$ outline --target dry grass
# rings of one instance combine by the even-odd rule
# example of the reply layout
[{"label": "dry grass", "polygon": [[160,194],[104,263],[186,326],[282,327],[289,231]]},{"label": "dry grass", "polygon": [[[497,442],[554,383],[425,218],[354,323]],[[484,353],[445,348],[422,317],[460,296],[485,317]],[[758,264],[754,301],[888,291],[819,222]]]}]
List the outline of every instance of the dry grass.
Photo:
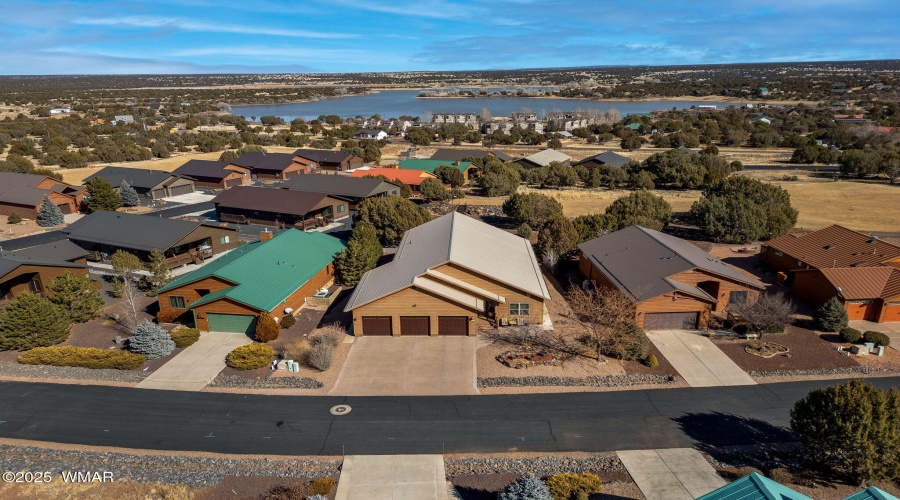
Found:
[{"label": "dry grass", "polygon": [[65,500],[107,498],[116,498],[122,500],[192,500],[205,488],[182,485],[170,485],[150,483],[139,483],[126,480],[107,483],[67,483],[62,481],[61,477],[55,474],[53,482],[36,484],[22,483],[0,483],[0,497],[9,500],[22,500],[38,498],[48,500]]}]

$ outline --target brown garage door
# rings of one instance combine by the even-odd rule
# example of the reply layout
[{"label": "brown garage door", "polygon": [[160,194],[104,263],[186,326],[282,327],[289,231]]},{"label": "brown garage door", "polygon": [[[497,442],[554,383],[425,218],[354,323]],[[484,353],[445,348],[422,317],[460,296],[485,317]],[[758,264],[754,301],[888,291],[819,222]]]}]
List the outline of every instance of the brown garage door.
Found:
[{"label": "brown garage door", "polygon": [[392,335],[392,326],[391,317],[362,317],[363,335],[366,336],[388,336]]},{"label": "brown garage door", "polygon": [[426,336],[430,334],[430,318],[427,316],[407,316],[403,317],[400,317],[400,328],[402,336],[413,336],[415,335]]},{"label": "brown garage door", "polygon": [[228,187],[239,186],[242,184],[243,180],[242,178],[232,178],[234,179],[229,179],[225,181],[225,186]]},{"label": "brown garage door", "polygon": [[649,313],[645,315],[644,326],[644,330],[661,330],[684,329],[694,329],[697,327],[699,312],[674,312],[672,313]]},{"label": "brown garage door", "polygon": [[173,186],[169,188],[170,196],[176,196],[180,195],[187,194],[194,192],[194,186],[191,184],[183,184],[185,185]]},{"label": "brown garage door", "polygon": [[438,335],[460,335],[464,336],[467,335],[468,318],[464,316],[442,316],[438,318]]}]

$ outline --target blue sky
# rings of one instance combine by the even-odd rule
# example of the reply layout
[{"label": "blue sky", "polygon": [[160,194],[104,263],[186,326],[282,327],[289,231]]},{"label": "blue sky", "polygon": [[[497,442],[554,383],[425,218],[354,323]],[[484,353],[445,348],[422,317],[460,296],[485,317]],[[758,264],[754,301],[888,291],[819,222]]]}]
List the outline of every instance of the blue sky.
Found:
[{"label": "blue sky", "polygon": [[637,64],[655,65],[900,58],[900,11],[895,0],[593,0],[551,1],[524,0],[466,1],[434,0],[186,0],[62,1],[0,0],[0,74],[291,72],[334,72],[493,69]]}]

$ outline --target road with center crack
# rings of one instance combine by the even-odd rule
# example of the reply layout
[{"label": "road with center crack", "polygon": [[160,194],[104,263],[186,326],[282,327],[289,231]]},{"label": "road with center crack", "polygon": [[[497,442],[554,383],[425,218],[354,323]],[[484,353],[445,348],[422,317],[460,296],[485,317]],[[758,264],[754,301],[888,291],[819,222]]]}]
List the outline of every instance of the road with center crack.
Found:
[{"label": "road with center crack", "polygon": [[[812,389],[842,382],[833,380],[723,387],[664,389],[609,392],[517,395],[424,397],[350,397],[276,396],[143,390],[115,387],[15,382],[0,382],[0,437],[74,444],[160,450],[182,450],[245,454],[313,455],[506,452],[601,451],[687,447],[709,447],[794,441],[789,428],[789,408]],[[900,377],[868,379],[877,388],[900,387]],[[343,404],[351,406],[349,412],[331,414],[331,408]]]}]

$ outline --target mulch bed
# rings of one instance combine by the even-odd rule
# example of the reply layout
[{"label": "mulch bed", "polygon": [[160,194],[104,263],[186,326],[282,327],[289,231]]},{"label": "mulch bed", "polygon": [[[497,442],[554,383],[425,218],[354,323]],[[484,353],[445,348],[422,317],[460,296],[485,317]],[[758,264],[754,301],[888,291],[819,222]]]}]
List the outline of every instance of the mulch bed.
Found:
[{"label": "mulch bed", "polygon": [[[450,480],[463,500],[495,500],[497,493],[502,491],[510,484],[522,475],[511,473],[498,473],[496,474],[467,474],[452,476]],[[633,482],[628,472],[602,471],[583,471],[597,474],[605,485],[615,482]],[[600,494],[590,495],[590,500],[618,499],[623,497]]]},{"label": "mulch bed", "polygon": [[271,375],[272,371],[267,367],[251,370],[238,370],[226,366],[220,374],[221,375],[230,375],[256,379],[262,379],[267,378]]},{"label": "mulch bed", "polygon": [[657,367],[652,368],[639,361],[622,361],[621,363],[627,374],[632,375],[662,375],[679,376],[678,372],[651,342],[649,353],[655,355],[659,363]]},{"label": "mulch bed", "polygon": [[[297,497],[276,497],[280,498],[293,498],[302,499],[307,497],[307,486],[312,479],[297,477],[280,477],[253,475],[251,476],[227,476],[217,485],[206,488],[196,496],[196,500],[217,500],[225,498],[246,499],[256,499],[269,498],[268,494],[273,488],[283,485],[296,490]],[[333,499],[337,488],[335,487],[326,498]],[[336,482],[339,477],[331,476]]]},{"label": "mulch bed", "polygon": [[836,344],[824,339],[814,331],[794,326],[788,326],[784,333],[771,333],[763,334],[760,340],[780,344],[790,349],[790,357],[782,355],[775,356],[771,358],[764,358],[750,354],[745,351],[745,346],[750,345],[756,341],[737,339],[713,338],[713,342],[740,367],[745,370],[763,372],[781,370],[799,370],[849,368],[860,365],[855,359],[840,354],[836,349]]}]

